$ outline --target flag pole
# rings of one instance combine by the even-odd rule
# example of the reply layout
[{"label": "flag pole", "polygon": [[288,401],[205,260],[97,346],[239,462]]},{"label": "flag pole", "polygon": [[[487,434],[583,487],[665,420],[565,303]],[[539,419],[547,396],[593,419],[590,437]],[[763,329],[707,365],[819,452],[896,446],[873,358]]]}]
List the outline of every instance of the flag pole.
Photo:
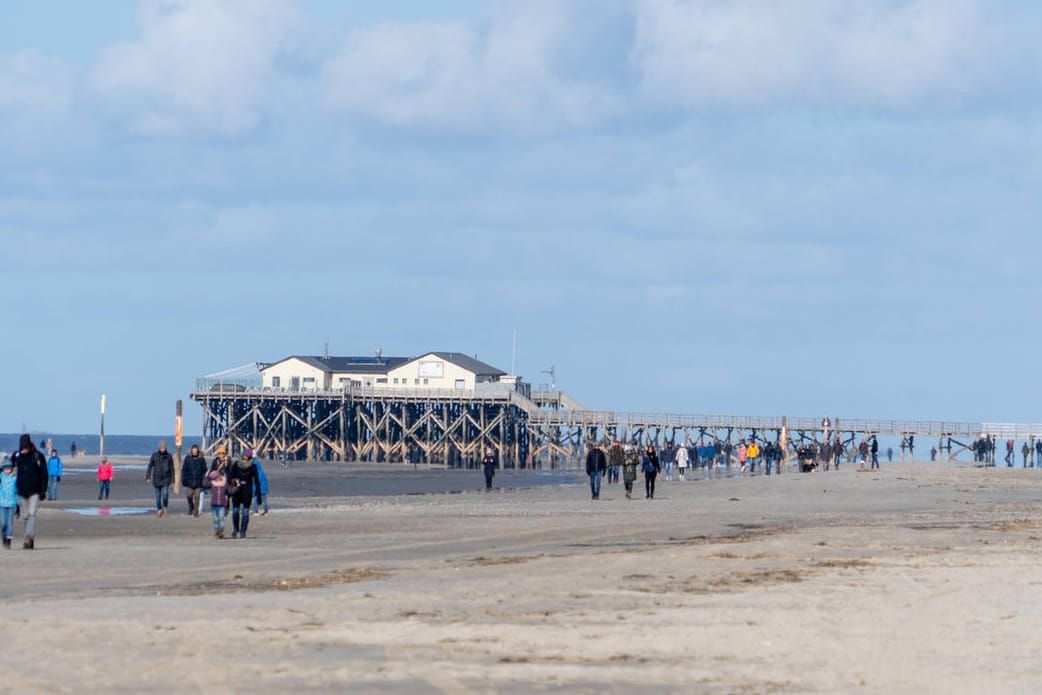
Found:
[{"label": "flag pole", "polygon": [[181,490],[181,474],[182,454],[183,432],[183,404],[182,400],[176,400],[176,407],[175,442],[175,456],[174,479],[173,490],[175,494],[180,494]]},{"label": "flag pole", "polygon": [[104,429],[104,425],[106,402],[106,398],[105,394],[102,394],[101,399],[100,413],[101,413],[100,435],[99,456],[104,456],[105,433]]}]

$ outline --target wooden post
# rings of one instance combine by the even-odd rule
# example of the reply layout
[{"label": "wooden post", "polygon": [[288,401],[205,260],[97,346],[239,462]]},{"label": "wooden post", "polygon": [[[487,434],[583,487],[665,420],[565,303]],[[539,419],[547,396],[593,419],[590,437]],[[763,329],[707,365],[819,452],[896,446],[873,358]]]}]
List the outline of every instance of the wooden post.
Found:
[{"label": "wooden post", "polygon": [[174,478],[173,492],[180,495],[181,489],[181,475],[182,455],[183,433],[183,404],[182,400],[176,400],[176,407],[175,434],[175,455]]}]

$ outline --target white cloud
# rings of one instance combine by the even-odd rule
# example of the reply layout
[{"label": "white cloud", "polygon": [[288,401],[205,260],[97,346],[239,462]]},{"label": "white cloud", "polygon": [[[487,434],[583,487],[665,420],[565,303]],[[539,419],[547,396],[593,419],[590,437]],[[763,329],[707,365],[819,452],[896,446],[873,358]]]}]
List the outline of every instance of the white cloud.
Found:
[{"label": "white cloud", "polygon": [[795,102],[900,108],[919,105],[930,98],[960,98],[973,90],[981,73],[975,66],[987,59],[988,25],[972,0],[881,0],[853,3],[842,0],[806,0],[802,2],[776,2],[772,0],[644,0],[638,9],[637,36],[631,57],[639,72],[644,94],[658,101],[692,107],[734,106],[743,107]]},{"label": "white cloud", "polygon": [[389,23],[363,28],[349,35],[342,51],[326,63],[323,71],[330,103],[342,110],[388,124],[406,126],[465,128],[503,128],[530,131],[594,124],[619,109],[617,97],[604,88],[563,75],[555,59],[582,26],[576,24],[576,7],[558,3],[541,2],[515,6],[505,4],[484,20],[432,22]]},{"label": "white cloud", "polygon": [[297,20],[297,13],[288,0],[253,0],[237,4],[208,0],[150,0],[141,4],[139,15],[142,36],[136,41],[107,47],[89,74],[89,88],[105,102],[106,109],[118,120],[123,121],[133,130],[145,134],[180,134],[196,132],[237,135],[255,128],[270,97],[265,84],[271,76],[275,62]]}]

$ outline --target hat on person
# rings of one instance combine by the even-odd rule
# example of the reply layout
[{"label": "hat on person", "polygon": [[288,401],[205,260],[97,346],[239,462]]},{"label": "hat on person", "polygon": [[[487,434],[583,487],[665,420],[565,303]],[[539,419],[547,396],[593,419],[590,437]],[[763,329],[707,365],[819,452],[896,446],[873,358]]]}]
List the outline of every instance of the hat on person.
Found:
[{"label": "hat on person", "polygon": [[244,457],[252,458],[253,457],[253,453],[251,449],[246,449],[243,454]]},{"label": "hat on person", "polygon": [[0,468],[4,469],[13,468],[13,463],[11,459],[5,456],[3,459],[2,464],[0,464]]}]

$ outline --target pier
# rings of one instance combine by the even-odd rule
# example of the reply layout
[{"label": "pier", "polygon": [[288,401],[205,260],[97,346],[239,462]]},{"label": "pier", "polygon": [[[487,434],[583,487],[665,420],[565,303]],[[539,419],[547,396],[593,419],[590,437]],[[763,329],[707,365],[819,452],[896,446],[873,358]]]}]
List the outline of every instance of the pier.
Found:
[{"label": "pier", "polygon": [[848,448],[864,437],[891,436],[900,439],[902,458],[934,445],[949,461],[970,450],[973,442],[981,436],[1030,441],[1034,461],[1034,442],[1042,436],[1042,424],[948,422],[944,421],[772,416],[761,417],[601,411],[586,408],[568,394],[558,390],[528,390],[500,384],[470,389],[443,389],[348,386],[339,389],[297,390],[264,388],[249,380],[241,384],[227,377],[198,379],[190,397],[201,406],[205,451],[211,455],[219,444],[229,446],[233,452],[250,449],[270,459],[425,463],[451,466],[474,465],[488,448],[495,452],[502,467],[571,467],[581,460],[592,443],[624,442],[639,445],[736,443],[740,440],[784,443],[787,454],[800,444],[841,440]]}]

